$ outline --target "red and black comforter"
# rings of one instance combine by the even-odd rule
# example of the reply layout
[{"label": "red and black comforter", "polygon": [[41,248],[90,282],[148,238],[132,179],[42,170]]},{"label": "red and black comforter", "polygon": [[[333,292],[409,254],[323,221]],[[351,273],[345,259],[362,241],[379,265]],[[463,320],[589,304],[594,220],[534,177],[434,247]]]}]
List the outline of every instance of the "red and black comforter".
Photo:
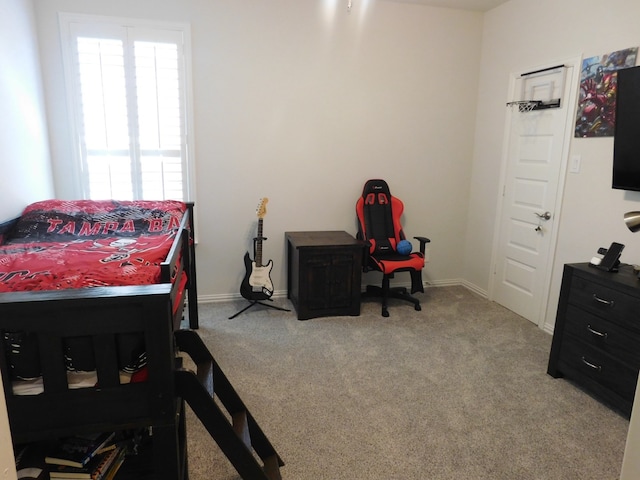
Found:
[{"label": "red and black comforter", "polygon": [[0,292],[47,290],[101,286],[144,285],[160,282],[160,265],[168,254],[186,210],[185,203],[174,201],[73,201],[49,200],[32,204],[26,208],[14,227],[6,234],[0,247]]}]

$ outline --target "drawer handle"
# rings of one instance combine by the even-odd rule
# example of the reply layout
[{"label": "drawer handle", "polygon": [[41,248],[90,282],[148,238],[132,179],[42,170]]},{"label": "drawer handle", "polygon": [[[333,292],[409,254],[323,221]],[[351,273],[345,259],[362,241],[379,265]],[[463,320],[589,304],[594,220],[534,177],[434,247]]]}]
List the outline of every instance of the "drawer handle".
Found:
[{"label": "drawer handle", "polygon": [[601,372],[602,368],[600,365],[597,365],[590,362],[586,360],[584,356],[582,356],[581,359],[584,364],[589,367],[599,372]]},{"label": "drawer handle", "polygon": [[608,333],[604,332],[600,332],[591,328],[591,325],[587,325],[587,330],[592,334],[600,337],[605,339],[608,337]]},{"label": "drawer handle", "polygon": [[594,292],[593,297],[593,299],[598,302],[612,307],[614,306],[614,301],[612,300],[608,301],[600,298]]}]

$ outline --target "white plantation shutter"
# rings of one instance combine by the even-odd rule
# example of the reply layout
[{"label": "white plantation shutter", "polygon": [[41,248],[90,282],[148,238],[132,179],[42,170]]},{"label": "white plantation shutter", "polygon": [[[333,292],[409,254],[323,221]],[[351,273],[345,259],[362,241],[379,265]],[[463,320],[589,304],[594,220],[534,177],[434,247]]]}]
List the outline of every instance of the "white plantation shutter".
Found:
[{"label": "white plantation shutter", "polygon": [[182,114],[180,102],[180,82],[178,66],[178,52],[176,44],[161,44],[146,42],[134,42],[135,59],[141,174],[143,195],[153,197],[160,195],[173,198],[181,193],[183,181],[182,174]]},{"label": "white plantation shutter", "polygon": [[187,200],[191,194],[187,138],[187,107],[184,28],[154,28],[148,26],[131,26],[131,21],[121,25],[112,21],[98,22],[93,18],[78,20],[78,16],[61,16],[61,31],[68,30],[68,64],[67,73],[70,78],[71,101],[75,112],[81,183],[85,199],[166,199]]},{"label": "white plantation shutter", "polygon": [[83,157],[84,186],[88,189],[88,197],[92,199],[106,199],[110,198],[133,199],[132,177],[130,174],[133,163],[131,158],[124,61],[124,46],[121,40],[78,37],[77,42],[77,61],[81,116],[82,122],[79,128],[81,135],[80,141]]}]

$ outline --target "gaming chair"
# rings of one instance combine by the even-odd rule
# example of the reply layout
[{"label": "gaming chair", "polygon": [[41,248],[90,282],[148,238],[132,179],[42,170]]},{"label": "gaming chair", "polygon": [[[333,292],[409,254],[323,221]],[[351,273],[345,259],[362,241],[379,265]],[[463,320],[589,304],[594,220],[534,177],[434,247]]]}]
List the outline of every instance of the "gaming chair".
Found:
[{"label": "gaming chair", "polygon": [[376,270],[383,273],[382,287],[367,285],[365,296],[373,296],[382,297],[382,316],[388,317],[387,301],[389,297],[402,299],[413,303],[416,311],[421,310],[420,301],[408,293],[406,287],[389,287],[390,280],[396,272],[409,272],[411,276],[411,294],[424,291],[422,280],[422,272],[425,262],[425,245],[431,241],[424,237],[412,237],[419,241],[419,252],[411,252],[412,247],[405,238],[400,221],[404,208],[402,201],[391,195],[387,183],[380,179],[372,179],[365,183],[362,194],[355,205],[358,222],[358,231],[357,238],[367,242],[363,264],[364,272]]}]

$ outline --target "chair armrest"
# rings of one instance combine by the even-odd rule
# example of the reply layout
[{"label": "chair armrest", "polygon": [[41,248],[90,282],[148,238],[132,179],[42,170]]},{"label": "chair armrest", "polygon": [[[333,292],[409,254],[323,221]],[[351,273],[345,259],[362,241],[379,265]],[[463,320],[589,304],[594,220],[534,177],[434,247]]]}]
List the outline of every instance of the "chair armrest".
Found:
[{"label": "chair armrest", "polygon": [[364,272],[371,270],[370,266],[369,265],[369,261],[371,256],[370,253],[371,242],[367,240],[364,240],[360,238],[358,238],[362,244],[363,248],[362,263],[362,267]]},{"label": "chair armrest", "polygon": [[426,248],[426,243],[430,243],[430,239],[425,237],[419,236],[412,237],[420,242],[420,251],[424,256]]}]

